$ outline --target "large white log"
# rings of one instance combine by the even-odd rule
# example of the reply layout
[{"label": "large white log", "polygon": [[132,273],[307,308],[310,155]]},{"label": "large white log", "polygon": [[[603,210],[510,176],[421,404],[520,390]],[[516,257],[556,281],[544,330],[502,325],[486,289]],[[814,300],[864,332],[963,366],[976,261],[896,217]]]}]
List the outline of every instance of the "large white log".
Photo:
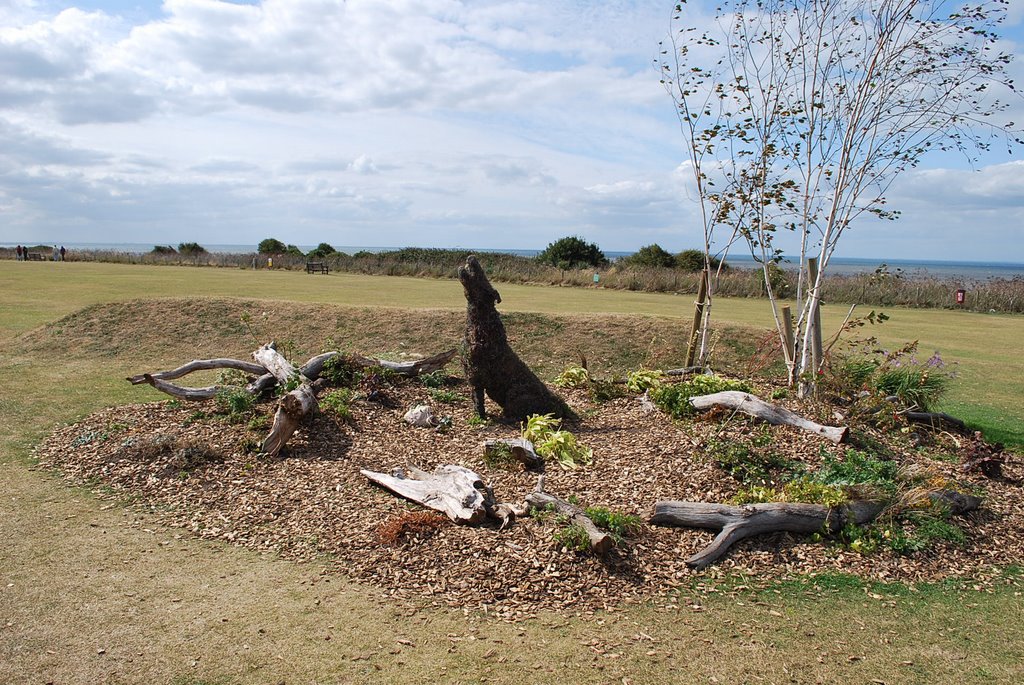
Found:
[{"label": "large white log", "polygon": [[442,512],[454,522],[472,524],[481,522],[489,516],[494,504],[493,495],[478,474],[464,467],[455,465],[443,465],[429,473],[410,467],[408,477],[400,470],[387,474],[363,469],[359,472],[373,482],[399,495],[429,508]]},{"label": "large white log", "polygon": [[294,382],[300,383],[297,387],[286,394],[279,401],[272,428],[262,446],[262,451],[269,456],[277,456],[303,420],[317,410],[318,406],[314,391],[309,379],[303,375],[270,343],[263,346],[253,353],[254,358],[275,377],[282,387]]},{"label": "large white log", "polygon": [[707,395],[691,397],[689,402],[696,410],[707,410],[717,406],[721,406],[745,413],[775,425],[790,425],[821,436],[837,444],[843,442],[847,436],[849,429],[845,427],[825,426],[800,416],[786,409],[769,404],[751,394],[738,391],[725,391]]}]

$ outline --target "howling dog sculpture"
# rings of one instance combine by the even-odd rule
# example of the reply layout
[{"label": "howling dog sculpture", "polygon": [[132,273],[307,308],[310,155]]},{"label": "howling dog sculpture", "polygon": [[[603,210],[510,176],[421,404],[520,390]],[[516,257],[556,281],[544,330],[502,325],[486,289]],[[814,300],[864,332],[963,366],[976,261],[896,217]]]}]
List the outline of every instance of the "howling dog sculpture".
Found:
[{"label": "howling dog sculpture", "polygon": [[499,294],[491,285],[475,256],[470,255],[458,272],[467,300],[467,321],[463,354],[463,366],[473,391],[476,412],[480,418],[485,418],[484,393],[503,409],[503,420],[518,421],[534,414],[551,414],[563,419],[576,419],[575,415],[562,399],[552,393],[515,353],[508,344],[505,328],[494,304],[502,301]]}]

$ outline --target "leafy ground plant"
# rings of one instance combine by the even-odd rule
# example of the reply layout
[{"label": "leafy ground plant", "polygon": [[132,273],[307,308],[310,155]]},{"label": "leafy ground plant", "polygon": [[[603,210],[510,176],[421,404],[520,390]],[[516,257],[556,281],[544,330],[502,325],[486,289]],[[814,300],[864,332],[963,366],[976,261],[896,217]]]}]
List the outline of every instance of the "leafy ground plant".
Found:
[{"label": "leafy ground plant", "polygon": [[577,388],[586,387],[591,380],[591,377],[587,369],[580,366],[572,366],[567,368],[553,380],[554,386],[566,388]]},{"label": "leafy ground plant", "polygon": [[709,374],[700,374],[682,383],[662,385],[651,390],[650,395],[652,401],[661,409],[675,418],[682,418],[694,414],[694,409],[688,400],[693,397],[731,390],[746,392],[752,392],[750,384],[744,381],[732,380]]},{"label": "leafy ground plant", "polygon": [[334,390],[323,396],[319,401],[321,407],[334,413],[342,420],[347,422],[352,420],[352,414],[351,403],[353,399],[353,393],[351,389],[343,387]]},{"label": "leafy ground plant", "polygon": [[555,461],[561,468],[568,470],[592,463],[593,451],[579,443],[574,435],[570,431],[560,430],[561,420],[556,418],[552,414],[530,416],[523,428],[522,437],[531,441],[534,445],[536,452],[546,460]]}]

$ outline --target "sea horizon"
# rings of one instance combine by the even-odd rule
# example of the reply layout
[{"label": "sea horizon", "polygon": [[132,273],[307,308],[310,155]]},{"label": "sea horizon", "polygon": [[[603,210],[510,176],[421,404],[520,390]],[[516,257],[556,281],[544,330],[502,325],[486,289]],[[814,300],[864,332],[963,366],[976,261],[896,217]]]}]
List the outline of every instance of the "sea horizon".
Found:
[{"label": "sea horizon", "polygon": [[[861,273],[870,273],[882,268],[893,274],[899,274],[908,278],[934,277],[939,278],[959,278],[978,281],[1000,278],[1011,279],[1019,277],[1024,278],[1024,263],[1002,261],[940,260],[849,257],[834,256],[830,261],[829,273],[837,275],[849,275]],[[144,254],[152,251],[155,244],[143,243],[106,243],[83,242],[79,243],[62,243],[67,250],[109,251],[117,253]],[[455,246],[438,249],[511,254],[527,257],[537,256],[543,249],[489,248]],[[255,245],[232,244],[211,244],[203,246],[208,252],[220,254],[256,254]],[[404,249],[400,247],[366,246],[335,246],[336,250],[350,255],[362,251],[376,253]],[[727,262],[737,267],[746,269],[755,268],[757,264],[749,255],[729,255]],[[604,254],[612,260],[632,255],[637,251],[612,251],[604,250]],[[794,260],[784,256],[782,268],[794,268]],[[316,245],[296,245],[305,252],[315,249]],[[4,242],[0,247],[13,249],[17,244]],[[34,244],[53,244],[45,242],[38,242]]]}]

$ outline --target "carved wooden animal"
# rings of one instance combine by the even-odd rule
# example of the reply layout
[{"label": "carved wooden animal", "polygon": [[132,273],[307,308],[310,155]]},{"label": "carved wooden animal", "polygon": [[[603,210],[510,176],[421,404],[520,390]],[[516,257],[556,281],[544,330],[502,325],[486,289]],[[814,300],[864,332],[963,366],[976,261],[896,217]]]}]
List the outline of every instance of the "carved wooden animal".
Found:
[{"label": "carved wooden animal", "polygon": [[473,391],[476,412],[482,418],[486,417],[484,394],[502,408],[504,420],[522,420],[533,414],[552,414],[560,418],[575,419],[573,411],[539,379],[509,346],[504,326],[495,306],[501,299],[499,293],[492,287],[476,257],[471,255],[459,270],[459,279],[463,285],[467,302],[467,320],[463,358],[464,369]]}]

